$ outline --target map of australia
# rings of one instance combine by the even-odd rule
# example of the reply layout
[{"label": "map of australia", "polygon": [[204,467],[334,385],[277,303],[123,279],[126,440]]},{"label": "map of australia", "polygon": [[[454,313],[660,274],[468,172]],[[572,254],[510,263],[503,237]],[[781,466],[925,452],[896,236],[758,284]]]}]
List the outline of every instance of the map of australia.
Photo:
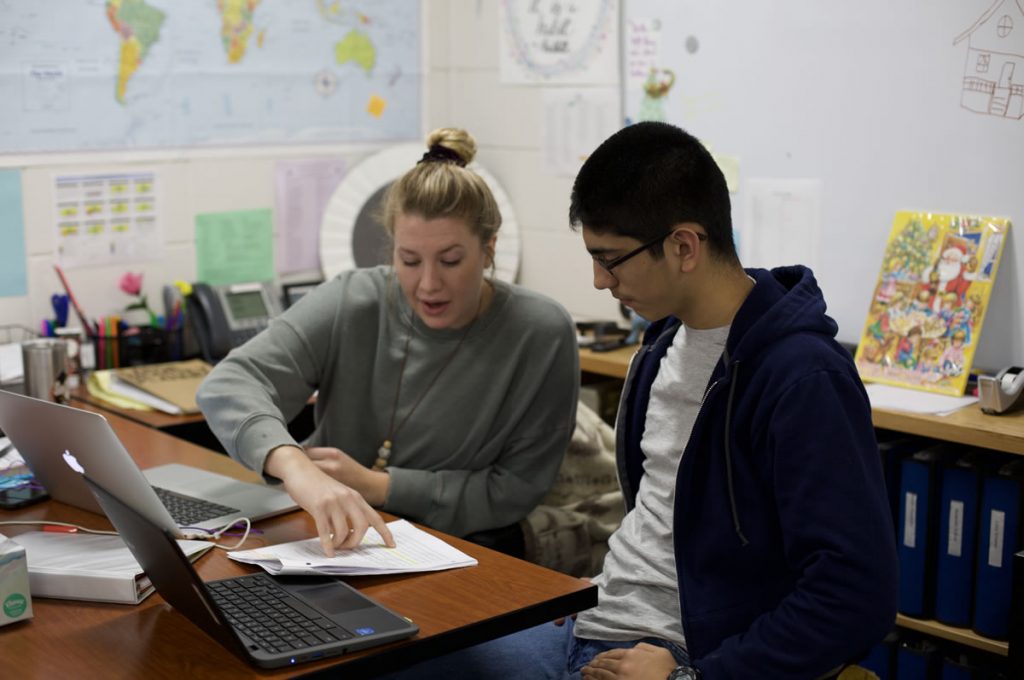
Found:
[{"label": "map of australia", "polygon": [[398,0],[211,0],[195,4],[169,0],[105,0],[95,3],[70,3],[60,13],[42,11],[35,3],[0,2],[0,138],[0,152],[343,141],[406,140],[419,135],[419,4]]}]

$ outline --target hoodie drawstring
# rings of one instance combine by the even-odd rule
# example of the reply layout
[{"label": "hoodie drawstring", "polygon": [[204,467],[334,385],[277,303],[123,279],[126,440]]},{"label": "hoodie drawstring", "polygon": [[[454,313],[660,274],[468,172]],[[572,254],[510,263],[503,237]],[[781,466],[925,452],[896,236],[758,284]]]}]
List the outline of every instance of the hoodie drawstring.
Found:
[{"label": "hoodie drawstring", "polygon": [[737,382],[739,361],[733,362],[732,378],[730,384],[726,407],[724,440],[725,446],[725,458],[728,492],[735,533],[739,537],[742,546],[746,546],[749,542],[742,530],[738,515],[733,479],[733,471],[730,445],[731,419],[734,395]]}]

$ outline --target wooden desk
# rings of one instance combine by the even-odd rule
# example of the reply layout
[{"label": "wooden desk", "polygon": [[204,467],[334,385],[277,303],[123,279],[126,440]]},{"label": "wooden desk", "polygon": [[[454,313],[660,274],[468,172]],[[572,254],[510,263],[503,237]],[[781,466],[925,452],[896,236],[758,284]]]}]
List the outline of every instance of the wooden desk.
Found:
[{"label": "wooden desk", "polygon": [[174,415],[155,410],[150,411],[122,408],[99,398],[91,394],[85,385],[79,385],[72,393],[72,405],[82,408],[90,408],[105,413],[112,413],[145,425],[159,429],[165,429],[185,425],[189,425],[206,422],[202,414]]},{"label": "wooden desk", "polygon": [[631,345],[607,352],[594,352],[585,348],[579,348],[580,371],[622,379],[626,377],[630,361],[640,345]]},{"label": "wooden desk", "polygon": [[[146,426],[154,428],[207,449],[226,454],[221,444],[208,426],[203,414],[173,415],[157,411],[146,411],[121,408],[94,396],[83,386],[79,386],[72,394],[71,405],[78,407],[116,415]],[[311,398],[305,409],[298,414],[288,426],[291,433],[299,441],[303,440],[313,431],[314,425],[313,407],[315,400]]]},{"label": "wooden desk", "polygon": [[[93,677],[114,678],[212,678],[287,677],[300,674],[342,672],[346,678],[367,677],[536,625],[597,605],[596,586],[434,531],[428,530],[480,561],[476,567],[424,574],[349,578],[348,583],[420,625],[420,633],[413,638],[337,658],[274,671],[265,671],[249,666],[208,637],[155,593],[139,606],[120,605],[34,598],[34,619],[0,628],[0,655],[19,678]],[[141,468],[168,462],[179,462],[253,481],[257,475],[228,458],[107,412],[106,416]],[[256,523],[262,534],[248,540],[245,547],[257,547],[315,535],[313,520],[302,511]],[[3,519],[62,520],[97,528],[110,528],[105,518],[52,501],[0,515]],[[254,568],[230,561],[224,551],[214,549],[198,560],[195,567],[204,581],[252,572]],[[3,534],[15,535],[34,527],[3,526]]]}]

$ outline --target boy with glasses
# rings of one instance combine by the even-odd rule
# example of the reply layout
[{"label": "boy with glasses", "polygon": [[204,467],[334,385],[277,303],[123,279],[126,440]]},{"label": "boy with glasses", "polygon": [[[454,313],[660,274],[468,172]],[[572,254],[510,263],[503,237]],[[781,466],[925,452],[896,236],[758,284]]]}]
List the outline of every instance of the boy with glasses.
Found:
[{"label": "boy with glasses", "polygon": [[684,130],[662,123],[638,123],[611,136],[587,159],[573,186],[570,215],[594,261],[594,283],[652,322],[626,378],[616,429],[619,476],[629,512],[611,538],[602,573],[593,580],[599,587],[599,606],[579,614],[575,624],[542,626],[453,655],[432,668],[459,669],[455,677],[578,677],[600,679],[825,678],[860,658],[893,627],[897,598],[897,563],[895,543],[868,400],[850,355],[833,339],[837,329],[811,272],[802,266],[743,270],[733,245],[729,195],[723,175],[706,149]]}]

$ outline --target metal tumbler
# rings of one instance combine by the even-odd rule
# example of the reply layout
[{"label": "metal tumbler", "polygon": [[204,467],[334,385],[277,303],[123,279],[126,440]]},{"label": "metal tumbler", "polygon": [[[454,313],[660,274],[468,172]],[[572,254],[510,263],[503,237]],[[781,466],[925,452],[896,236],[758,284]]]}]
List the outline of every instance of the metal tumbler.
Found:
[{"label": "metal tumbler", "polygon": [[67,375],[66,362],[66,343],[63,339],[41,338],[21,342],[25,392],[27,396],[58,402],[67,401],[66,384]]}]

